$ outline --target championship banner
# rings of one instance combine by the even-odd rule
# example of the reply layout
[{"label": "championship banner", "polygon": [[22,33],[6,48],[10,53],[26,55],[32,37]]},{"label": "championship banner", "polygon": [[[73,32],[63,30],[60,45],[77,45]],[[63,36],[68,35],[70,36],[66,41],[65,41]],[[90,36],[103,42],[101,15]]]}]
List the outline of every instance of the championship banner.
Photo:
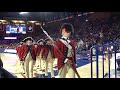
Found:
[{"label": "championship banner", "polygon": [[25,26],[27,26],[27,31],[29,32],[33,32],[34,28],[34,23],[29,23]]},{"label": "championship banner", "polygon": [[0,24],[0,31],[4,31],[4,24]]}]

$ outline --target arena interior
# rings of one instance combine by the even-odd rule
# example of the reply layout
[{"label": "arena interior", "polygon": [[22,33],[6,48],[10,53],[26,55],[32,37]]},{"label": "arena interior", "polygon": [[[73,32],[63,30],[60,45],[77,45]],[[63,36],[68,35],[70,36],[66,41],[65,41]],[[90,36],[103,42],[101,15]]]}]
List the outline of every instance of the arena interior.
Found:
[{"label": "arena interior", "polygon": [[[6,70],[7,71],[16,78],[26,78],[25,75],[24,71],[17,54],[16,48],[19,43],[24,39],[27,37],[32,37],[34,40],[33,44],[36,44],[38,40],[42,39],[44,40],[49,37],[42,31],[41,27],[41,25],[51,38],[55,41],[61,37],[60,30],[62,24],[65,23],[69,23],[73,25],[74,29],[74,33],[72,37],[71,38],[75,41],[76,57],[76,68],[81,78],[91,78],[91,63],[92,63],[93,66],[93,78],[96,78],[96,58],[94,61],[93,57],[91,62],[90,51],[91,47],[95,45],[108,44],[114,42],[119,42],[120,40],[120,12],[0,12],[0,57],[3,64],[2,69]],[[107,79],[107,75],[111,69],[109,71],[109,64],[111,67],[112,61],[110,61],[110,65],[107,58],[105,57],[104,56],[102,60],[102,56],[98,55],[99,78],[103,78],[103,59],[104,61],[104,78],[106,77]],[[45,69],[41,70],[37,67],[38,63],[39,62],[35,62],[33,69],[33,78],[46,78],[43,76],[44,74],[44,70]],[[57,62],[57,58],[55,58],[53,62],[54,78],[59,78],[58,73]],[[49,65],[48,66],[48,76],[47,78],[51,78],[51,73]],[[44,62],[42,62],[41,65],[44,69]],[[66,78],[69,78],[69,75],[67,73]],[[20,30],[18,30],[18,25],[20,28]],[[78,78],[76,74],[75,78]],[[117,78],[119,78],[119,75],[117,75]],[[114,56],[113,54],[111,58]],[[114,76],[110,76],[113,77],[114,79]]]}]

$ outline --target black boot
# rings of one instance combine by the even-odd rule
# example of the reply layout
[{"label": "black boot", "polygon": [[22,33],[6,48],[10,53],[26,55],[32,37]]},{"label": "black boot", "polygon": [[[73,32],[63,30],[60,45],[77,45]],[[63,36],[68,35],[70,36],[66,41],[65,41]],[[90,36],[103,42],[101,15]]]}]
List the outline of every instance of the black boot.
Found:
[{"label": "black boot", "polygon": [[45,74],[42,74],[43,77],[45,77]]},{"label": "black boot", "polygon": [[120,66],[118,66],[117,71],[120,71]]},{"label": "black boot", "polygon": [[46,78],[48,78],[48,76],[43,77]]},{"label": "black boot", "polygon": [[51,77],[54,78],[56,77]]}]

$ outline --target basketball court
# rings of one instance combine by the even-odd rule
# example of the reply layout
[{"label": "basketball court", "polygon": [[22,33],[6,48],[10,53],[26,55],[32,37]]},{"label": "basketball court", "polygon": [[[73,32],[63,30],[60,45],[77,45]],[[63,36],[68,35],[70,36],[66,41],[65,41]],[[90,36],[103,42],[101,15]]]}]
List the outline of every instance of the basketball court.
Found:
[{"label": "basketball court", "polygon": [[[3,62],[3,68],[5,69],[14,75],[18,76],[16,77],[19,78],[24,78],[24,75],[20,73],[22,73],[22,67],[21,67],[17,56],[14,49],[8,52],[1,53],[1,58]],[[77,70],[81,77],[82,78],[91,78],[91,65],[90,60],[85,59],[85,60],[80,59],[77,55]],[[99,78],[103,78],[103,66],[102,68],[103,62],[102,60],[99,56],[98,68],[99,66]],[[41,71],[34,66],[34,78],[41,78],[38,76],[45,73]],[[55,78],[59,78],[58,76],[57,63],[57,59],[54,60],[54,66],[53,64],[55,74]],[[104,62],[104,74],[106,74],[109,70],[108,62],[106,59]],[[92,62],[93,66],[93,78],[96,78],[96,61],[94,61]],[[48,72],[48,77],[49,79],[51,75],[50,73],[50,69],[48,68],[49,74]],[[69,75],[67,75],[66,78],[69,78]],[[77,76],[76,77],[77,79]]]}]

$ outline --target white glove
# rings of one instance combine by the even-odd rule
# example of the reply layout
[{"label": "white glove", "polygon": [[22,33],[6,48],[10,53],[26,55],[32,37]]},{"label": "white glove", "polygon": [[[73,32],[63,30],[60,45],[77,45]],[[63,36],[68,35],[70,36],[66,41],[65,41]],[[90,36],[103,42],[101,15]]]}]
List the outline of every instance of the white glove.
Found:
[{"label": "white glove", "polygon": [[67,57],[64,62],[65,64],[68,60],[68,59]]},{"label": "white glove", "polygon": [[76,66],[77,68],[77,64],[75,64]]},{"label": "white glove", "polygon": [[24,61],[20,61],[20,64],[23,65],[24,65]]}]

